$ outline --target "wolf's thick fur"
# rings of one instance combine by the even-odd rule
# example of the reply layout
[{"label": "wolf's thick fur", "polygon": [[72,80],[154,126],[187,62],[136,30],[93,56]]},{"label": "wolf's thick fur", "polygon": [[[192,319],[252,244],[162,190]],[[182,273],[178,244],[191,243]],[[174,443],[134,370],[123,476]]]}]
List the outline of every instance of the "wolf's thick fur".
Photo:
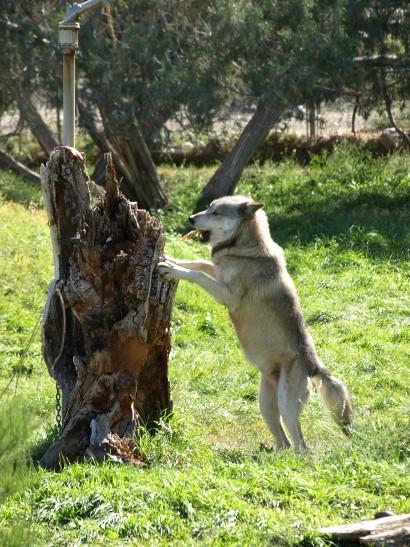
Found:
[{"label": "wolf's thick fur", "polygon": [[295,287],[288,273],[282,248],[273,241],[270,235],[266,214],[261,210],[261,206],[243,195],[216,199],[206,211],[193,215],[190,219],[194,227],[209,233],[213,262],[197,261],[190,262],[168,259],[159,265],[161,273],[175,279],[185,279],[198,284],[206,290],[221,304],[226,306],[246,357],[261,371],[259,402],[262,415],[275,438],[278,448],[290,447],[290,442],[284,426],[292,439],[295,450],[299,452],[306,448],[300,425],[300,414],[309,396],[309,377],[318,388],[335,421],[347,432],[352,421],[352,402],[347,388],[341,381],[334,378],[319,360],[313,341],[305,325]]}]

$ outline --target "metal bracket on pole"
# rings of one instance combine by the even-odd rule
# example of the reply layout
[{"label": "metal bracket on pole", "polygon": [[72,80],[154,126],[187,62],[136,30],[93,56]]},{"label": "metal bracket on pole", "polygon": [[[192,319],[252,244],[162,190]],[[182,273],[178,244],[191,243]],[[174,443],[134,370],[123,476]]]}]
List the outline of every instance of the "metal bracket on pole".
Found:
[{"label": "metal bracket on pole", "polygon": [[109,0],[87,0],[81,4],[75,3],[68,6],[66,16],[63,22],[66,23],[74,22],[82,15],[87,11],[95,6],[101,2],[105,5],[109,5]]},{"label": "metal bracket on pole", "polygon": [[78,46],[78,38],[80,26],[78,21],[79,17],[100,3],[108,5],[110,0],[87,0],[81,4],[75,3],[68,6],[66,16],[63,21],[59,23],[59,44],[63,54],[63,114],[64,118],[63,127],[63,144],[67,146],[75,147],[75,57]]}]

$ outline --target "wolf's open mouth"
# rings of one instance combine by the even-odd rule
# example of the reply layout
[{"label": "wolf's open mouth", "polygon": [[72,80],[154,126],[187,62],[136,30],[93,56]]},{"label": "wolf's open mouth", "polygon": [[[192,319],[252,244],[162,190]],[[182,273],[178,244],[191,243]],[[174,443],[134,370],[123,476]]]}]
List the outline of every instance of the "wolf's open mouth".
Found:
[{"label": "wolf's open mouth", "polygon": [[195,239],[202,243],[206,243],[209,242],[210,236],[210,231],[208,230],[201,230],[197,229],[189,232],[182,237],[183,240]]}]

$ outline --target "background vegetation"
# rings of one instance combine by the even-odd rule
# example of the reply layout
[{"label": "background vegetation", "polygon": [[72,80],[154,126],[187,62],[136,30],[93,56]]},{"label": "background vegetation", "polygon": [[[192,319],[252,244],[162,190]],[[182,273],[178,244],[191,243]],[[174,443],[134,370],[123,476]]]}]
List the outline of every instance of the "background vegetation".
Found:
[{"label": "background vegetation", "polygon": [[[397,114],[408,120],[410,57],[410,9],[407,0],[290,0],[285,3],[271,0],[248,1],[212,0],[207,2],[170,0],[128,2],[117,0],[109,7],[99,8],[83,18],[78,59],[78,101],[79,125],[93,142],[97,161],[92,180],[104,184],[105,178],[101,157],[103,152],[111,151],[127,195],[147,208],[162,208],[168,201],[160,185],[151,156],[168,147],[176,135],[170,128],[182,127],[185,135],[209,134],[217,120],[232,118],[233,111],[254,115],[270,105],[276,114],[267,125],[267,133],[273,124],[302,113],[304,108],[311,134],[315,135],[320,105],[340,100],[352,113],[352,131],[357,112],[369,117],[373,111],[386,112],[389,126],[396,128],[409,147],[410,139],[396,121]],[[0,45],[7,53],[0,61],[0,113],[18,112],[18,121],[12,133],[18,135],[27,127],[46,153],[61,140],[62,65],[57,43],[57,22],[64,17],[65,1],[23,0],[3,0],[4,8],[0,13]],[[53,127],[44,119],[45,109],[56,111],[57,125]],[[257,134],[248,139],[253,152],[252,143],[258,142]]]}]

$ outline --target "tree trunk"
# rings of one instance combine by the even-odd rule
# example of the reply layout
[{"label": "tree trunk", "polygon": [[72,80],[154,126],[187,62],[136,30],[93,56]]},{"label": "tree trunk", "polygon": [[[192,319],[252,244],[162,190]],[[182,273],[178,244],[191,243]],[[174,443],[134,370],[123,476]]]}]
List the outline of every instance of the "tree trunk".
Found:
[{"label": "tree trunk", "polygon": [[316,136],[316,106],[314,102],[315,101],[311,101],[306,107],[306,111],[307,117],[306,115],[307,129],[307,138],[310,140],[314,140]]},{"label": "tree trunk", "polygon": [[201,200],[202,204],[208,203],[213,199],[226,195],[231,194],[234,190],[241,176],[244,169],[257,149],[263,142],[274,125],[279,121],[286,106],[285,101],[276,97],[268,102],[258,107],[258,108],[244,129],[238,141],[202,191]]},{"label": "tree trunk", "polygon": [[5,152],[0,150],[0,167],[11,170],[30,181],[40,185],[40,177],[38,174],[22,164]]},{"label": "tree trunk", "polygon": [[[136,120],[129,120],[129,135],[124,136],[111,115],[107,115],[101,110],[103,128],[99,129],[95,123],[94,116],[81,101],[78,102],[81,122],[102,152],[110,152],[117,170],[122,179],[121,186],[123,193],[131,200],[137,201],[140,206],[148,210],[165,207],[168,203],[166,196],[161,187],[155,165],[138,124]],[[97,183],[103,184],[100,170],[95,173],[98,177]]]},{"label": "tree trunk", "polygon": [[355,125],[357,113],[360,105],[360,99],[358,95],[355,98],[354,108],[353,109],[351,123],[351,131],[353,135],[356,135],[356,130]]},{"label": "tree trunk", "polygon": [[34,105],[30,95],[20,87],[18,83],[13,80],[13,85],[11,86],[11,90],[19,108],[20,114],[29,127],[34,136],[38,141],[40,145],[47,154],[55,147],[58,146],[58,142],[54,137],[52,133],[35,106]]},{"label": "tree trunk", "polygon": [[401,137],[406,146],[410,151],[410,139],[409,135],[398,126],[396,121],[392,112],[392,99],[388,91],[386,72],[383,67],[380,72],[381,74],[381,86],[384,100],[387,114],[389,119],[389,122]]},{"label": "tree trunk", "polygon": [[129,202],[119,191],[111,158],[108,154],[106,195],[92,209],[82,154],[71,148],[61,147],[52,153],[46,167],[42,166],[41,176],[43,193],[50,226],[55,268],[55,277],[49,289],[44,315],[43,334],[43,355],[50,374],[61,387],[63,395],[61,437],[47,450],[42,459],[43,466],[57,468],[63,459],[73,461],[86,457],[101,460],[106,457],[136,462],[132,438],[139,418],[151,427],[164,412],[172,410],[167,373],[168,356],[170,349],[170,316],[176,285],[158,276],[156,266],[163,253],[164,237],[160,223],[146,211]]}]

